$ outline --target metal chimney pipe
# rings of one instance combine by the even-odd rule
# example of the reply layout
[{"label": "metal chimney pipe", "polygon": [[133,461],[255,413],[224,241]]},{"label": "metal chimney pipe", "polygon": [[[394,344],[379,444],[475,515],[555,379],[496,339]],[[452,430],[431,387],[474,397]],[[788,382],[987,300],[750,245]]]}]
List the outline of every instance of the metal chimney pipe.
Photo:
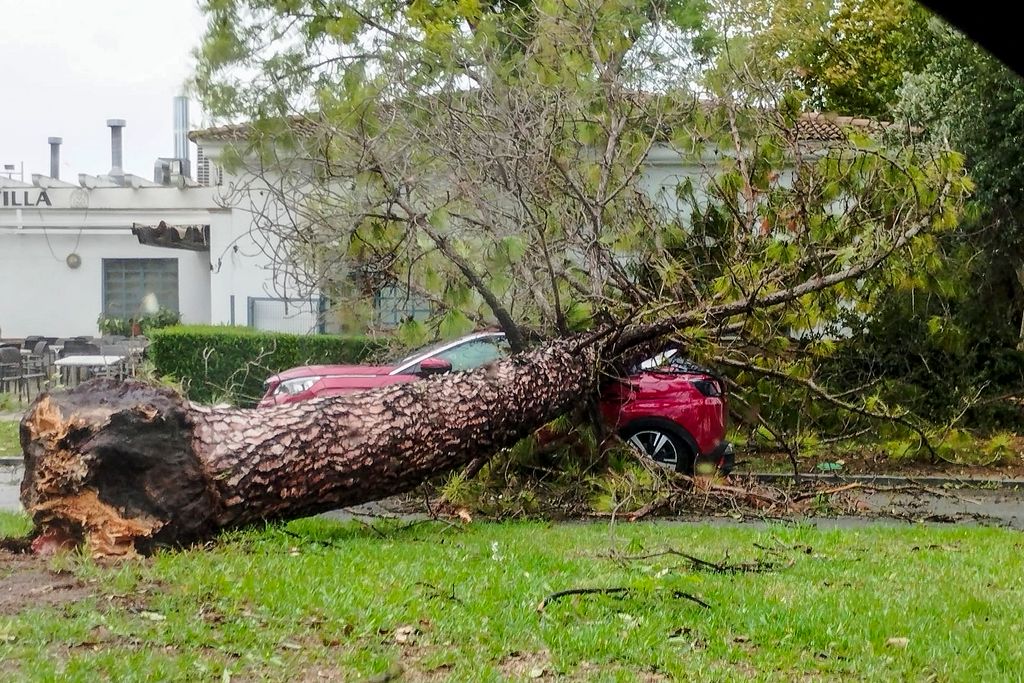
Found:
[{"label": "metal chimney pipe", "polygon": [[127,125],[124,119],[108,119],[105,124],[111,129],[111,150],[112,166],[109,175],[113,177],[124,177],[123,160],[123,128]]},{"label": "metal chimney pipe", "polygon": [[184,175],[190,178],[190,154],[188,137],[189,127],[189,101],[187,96],[181,95],[175,97],[173,101],[174,125],[174,158],[182,160],[182,170]]},{"label": "metal chimney pipe", "polygon": [[63,141],[61,137],[48,137],[48,143],[50,146],[50,177],[54,179],[59,179],[60,169],[60,147]]}]

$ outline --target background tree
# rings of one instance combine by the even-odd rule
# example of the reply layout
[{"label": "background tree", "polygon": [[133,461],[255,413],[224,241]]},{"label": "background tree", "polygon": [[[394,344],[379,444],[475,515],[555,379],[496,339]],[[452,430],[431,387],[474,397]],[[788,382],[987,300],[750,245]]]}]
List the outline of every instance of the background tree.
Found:
[{"label": "background tree", "polygon": [[715,4],[715,10],[708,15],[708,23],[719,28],[711,34],[718,40],[705,41],[702,54],[713,61],[728,63],[737,59],[737,52],[749,54],[743,59],[754,60],[778,82],[807,94],[806,106],[813,110],[881,119],[891,118],[905,75],[921,72],[929,58],[928,27],[930,13],[913,0],[784,0],[780,2],[761,0],[726,0]]},{"label": "background tree", "polygon": [[871,377],[883,381],[886,399],[908,405],[937,423],[945,421],[972,428],[1021,430],[1021,408],[1014,402],[1024,388],[1024,356],[1020,352],[1024,323],[1024,291],[1022,287],[1022,205],[1017,192],[1022,180],[1020,142],[1024,126],[1024,92],[1020,79],[987,53],[939,19],[931,19],[919,41],[919,66],[906,75],[889,112],[904,125],[919,127],[925,139],[938,148],[950,146],[963,152],[976,189],[969,207],[957,228],[940,239],[930,265],[885,291],[885,299],[857,344],[846,345],[832,369],[836,384],[860,385]]},{"label": "background tree", "polygon": [[949,235],[945,249],[956,264],[961,285],[956,292],[924,301],[933,316],[945,315],[945,328],[959,337],[966,354],[956,365],[963,383],[986,388],[981,405],[970,414],[975,421],[1020,429],[1020,410],[1005,401],[1024,390],[1024,355],[1018,353],[1024,344],[1024,206],[1018,192],[1024,179],[1024,160],[1020,144],[1024,130],[1024,85],[1019,77],[958,32],[939,20],[931,21],[927,45],[928,62],[921,72],[907,76],[896,112],[907,121],[924,128],[935,146],[953,145],[966,155],[969,171],[977,186],[970,209],[958,230]]},{"label": "background tree", "polygon": [[[962,151],[977,189],[970,209],[958,228],[937,241],[928,263],[876,292],[878,303],[870,317],[857,315],[850,323],[861,326],[864,333],[838,347],[836,356],[824,363],[819,374],[834,387],[877,386],[882,401],[907,406],[942,428],[938,436],[957,434],[949,426],[1020,429],[1021,413],[1013,401],[1024,385],[1024,363],[1016,351],[1024,322],[1020,282],[1019,204],[1014,188],[1019,187],[1020,80],[992,57],[915,3],[889,0],[850,0],[816,3],[734,3],[729,9],[746,27],[744,47],[757,55],[766,70],[808,92],[807,106],[846,114],[865,115],[897,121],[901,127],[920,130],[921,141]],[[906,443],[894,443],[889,450],[907,453]],[[718,58],[727,65],[732,55],[723,50]]]}]

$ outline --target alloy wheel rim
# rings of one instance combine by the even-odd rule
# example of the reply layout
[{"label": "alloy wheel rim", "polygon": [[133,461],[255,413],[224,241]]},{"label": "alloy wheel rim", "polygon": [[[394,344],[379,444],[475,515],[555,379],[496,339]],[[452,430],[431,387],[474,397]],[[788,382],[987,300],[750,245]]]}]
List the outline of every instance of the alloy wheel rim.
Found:
[{"label": "alloy wheel rim", "polygon": [[654,460],[668,464],[674,464],[678,462],[678,453],[672,439],[663,432],[652,430],[643,430],[634,434],[628,441],[630,445],[639,450]]}]

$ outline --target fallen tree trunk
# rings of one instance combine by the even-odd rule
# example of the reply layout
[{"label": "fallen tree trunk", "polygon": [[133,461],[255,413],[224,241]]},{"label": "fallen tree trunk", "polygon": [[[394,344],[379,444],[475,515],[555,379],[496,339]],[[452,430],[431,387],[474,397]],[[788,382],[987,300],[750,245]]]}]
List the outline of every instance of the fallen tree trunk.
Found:
[{"label": "fallen tree trunk", "polygon": [[20,500],[35,522],[38,547],[86,543],[94,555],[122,555],[206,539],[220,530],[266,520],[286,520],[374,500],[410,490],[428,479],[509,446],[590,396],[597,388],[597,346],[588,340],[560,340],[480,369],[359,393],[264,409],[222,409],[194,405],[171,390],[134,382],[90,381],[68,392],[39,396],[20,423],[26,470]]}]

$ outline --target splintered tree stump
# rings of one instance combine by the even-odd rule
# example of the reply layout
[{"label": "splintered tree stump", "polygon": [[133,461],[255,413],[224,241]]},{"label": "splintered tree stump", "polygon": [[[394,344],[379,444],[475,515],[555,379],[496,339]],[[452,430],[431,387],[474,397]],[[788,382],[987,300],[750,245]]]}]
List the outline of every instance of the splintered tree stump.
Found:
[{"label": "splintered tree stump", "polygon": [[264,521],[292,519],[375,500],[410,490],[432,477],[509,446],[586,399],[597,387],[596,349],[580,340],[560,340],[478,369],[370,391],[263,409],[212,408],[193,404],[171,390],[134,381],[91,380],[67,392],[41,395],[22,419],[20,436],[26,464],[20,499],[36,526],[36,549],[42,551],[84,543],[95,556],[130,555],[164,545],[181,545],[209,538],[221,530]]}]

